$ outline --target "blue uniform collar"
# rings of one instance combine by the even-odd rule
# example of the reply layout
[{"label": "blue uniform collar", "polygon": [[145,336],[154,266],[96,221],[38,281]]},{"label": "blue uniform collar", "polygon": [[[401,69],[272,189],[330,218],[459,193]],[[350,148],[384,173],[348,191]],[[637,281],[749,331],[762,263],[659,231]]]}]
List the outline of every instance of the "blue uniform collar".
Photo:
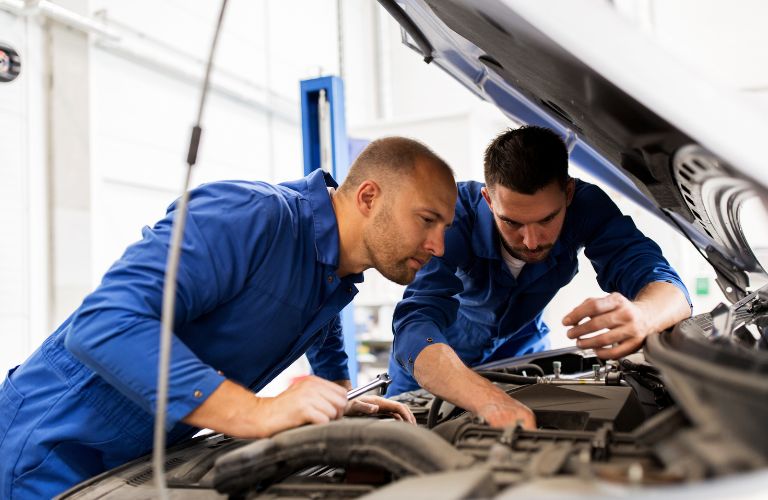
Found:
[{"label": "blue uniform collar", "polygon": [[[316,169],[305,177],[307,185],[306,197],[309,201],[313,217],[316,255],[319,262],[337,269],[339,264],[339,257],[340,245],[337,220],[328,191],[329,186],[337,189],[338,185],[331,175],[321,169]],[[363,281],[363,273],[346,276],[347,280],[358,283]]]},{"label": "blue uniform collar", "polygon": [[500,243],[499,238],[498,231],[495,225],[494,216],[484,198],[481,197],[477,209],[476,221],[474,225],[472,237],[472,244],[474,253],[479,257],[489,259],[498,260],[502,259],[499,248]]}]

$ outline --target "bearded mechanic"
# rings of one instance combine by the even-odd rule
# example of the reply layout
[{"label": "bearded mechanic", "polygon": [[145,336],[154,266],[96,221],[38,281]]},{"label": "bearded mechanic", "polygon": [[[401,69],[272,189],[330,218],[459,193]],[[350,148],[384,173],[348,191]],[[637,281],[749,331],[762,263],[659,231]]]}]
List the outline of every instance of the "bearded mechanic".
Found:
[{"label": "bearded mechanic", "polygon": [[[386,138],[371,143],[354,162],[343,185],[334,193],[335,181],[319,169],[301,180],[276,185],[243,181],[210,183],[191,191],[178,283],[166,428],[169,445],[191,436],[202,427],[240,437],[258,439],[298,425],[328,422],[344,414],[386,412],[415,424],[412,413],[401,404],[374,396],[364,396],[348,405],[346,393],[350,386],[338,312],[354,297],[364,269],[373,267],[395,283],[408,284],[422,264],[443,252],[444,232],[453,217],[457,189],[450,168],[423,144],[405,138]],[[104,276],[102,283],[29,359],[10,372],[0,391],[0,498],[40,498],[52,496],[89,477],[151,451],[163,280],[175,203],[161,222],[143,230],[143,239],[129,248]],[[306,351],[316,377],[306,377],[273,399],[253,395]]]},{"label": "bearded mechanic", "polygon": [[393,318],[394,344],[389,370],[393,380],[386,394],[392,395],[421,387],[452,403],[475,413],[494,426],[514,425],[519,420],[527,429],[536,426],[532,411],[468,368],[486,362],[547,349],[549,328],[542,320],[542,311],[555,294],[576,275],[578,253],[582,248],[596,271],[598,284],[610,295],[585,300],[562,318],[569,338],[576,339],[578,348],[593,348],[600,358],[619,358],[639,349],[648,335],[662,330],[691,315],[688,292],[655,243],[643,235],[599,187],[568,176],[568,152],[562,140],[553,131],[537,127],[526,127],[502,133],[489,144],[484,157],[485,185],[477,182],[460,182],[455,219],[446,236],[445,254],[423,266],[397,306]]}]

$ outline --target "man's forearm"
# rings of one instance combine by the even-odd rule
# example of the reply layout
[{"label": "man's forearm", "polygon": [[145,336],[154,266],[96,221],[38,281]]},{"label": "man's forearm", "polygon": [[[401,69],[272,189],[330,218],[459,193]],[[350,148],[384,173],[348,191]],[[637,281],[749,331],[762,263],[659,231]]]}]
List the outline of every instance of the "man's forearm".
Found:
[{"label": "man's forearm", "polygon": [[644,310],[651,331],[660,332],[689,317],[691,313],[690,305],[682,291],[675,285],[665,282],[654,282],[647,285],[638,293],[633,302]]},{"label": "man's forearm", "polygon": [[184,423],[200,428],[209,428],[230,435],[240,437],[261,437],[259,434],[258,423],[253,421],[252,416],[255,415],[261,398],[256,397],[254,393],[231,381],[225,380],[200,406],[183,419]]},{"label": "man's forearm", "polygon": [[482,406],[489,403],[498,398],[508,398],[506,393],[484,378],[468,368],[447,344],[434,344],[423,349],[416,359],[414,367],[414,376],[419,385],[435,395],[455,405],[478,414],[482,413]]},{"label": "man's forearm", "polygon": [[291,386],[276,397],[258,397],[247,389],[229,380],[224,381],[199,407],[184,418],[184,422],[193,426],[212,429],[235,437],[250,438],[261,438],[270,436],[280,431],[306,424],[326,423],[342,416],[347,403],[345,388],[315,376],[309,376],[295,382]]},{"label": "man's forearm", "polygon": [[[201,428],[210,428],[223,433],[235,436],[261,437],[269,432],[269,428],[255,418],[264,399],[256,396],[253,392],[229,380],[225,380],[199,407],[184,418],[184,423]],[[348,391],[352,389],[350,380],[337,380],[333,382]]]}]

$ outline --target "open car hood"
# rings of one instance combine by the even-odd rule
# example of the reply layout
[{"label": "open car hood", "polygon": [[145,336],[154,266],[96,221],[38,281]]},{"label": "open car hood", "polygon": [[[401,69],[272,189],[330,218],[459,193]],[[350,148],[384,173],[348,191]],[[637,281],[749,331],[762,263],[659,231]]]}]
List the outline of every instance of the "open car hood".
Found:
[{"label": "open car hood", "polygon": [[477,96],[492,103],[514,121],[548,127],[560,133],[571,151],[571,161],[672,225],[704,253],[716,271],[721,289],[732,303],[744,297],[748,288],[756,289],[768,279],[741,230],[739,212],[745,200],[757,196],[767,200],[768,170],[763,165],[762,142],[768,133],[768,120],[738,93],[706,81],[689,70],[622,19],[610,3],[600,0],[574,2],[567,0],[536,1],[518,0],[379,0],[382,5],[401,24],[404,42],[422,55],[426,61],[443,69]]}]

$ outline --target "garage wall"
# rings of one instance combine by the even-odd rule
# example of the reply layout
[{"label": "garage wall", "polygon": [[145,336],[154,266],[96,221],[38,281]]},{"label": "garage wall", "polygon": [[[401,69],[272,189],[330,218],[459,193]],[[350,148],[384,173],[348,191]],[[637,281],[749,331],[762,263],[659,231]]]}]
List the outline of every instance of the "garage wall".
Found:
[{"label": "garage wall", "polygon": [[[0,164],[0,212],[3,226],[0,254],[0,367],[3,371],[22,361],[80,302],[129,243],[139,239],[141,227],[157,220],[181,189],[189,133],[197,112],[202,75],[219,3],[207,1],[164,1],[62,0],[55,3],[99,28],[95,30],[54,22],[34,9],[16,12],[10,4],[0,6],[0,38],[22,52],[24,68],[19,80],[0,86],[0,141],[4,155]],[[299,79],[337,72],[336,1],[305,0],[288,2],[231,0],[217,56],[217,68],[204,119],[205,133],[193,184],[227,178],[245,178],[281,181],[303,175],[298,97]]]},{"label": "garage wall", "polygon": [[[2,162],[4,238],[0,284],[4,299],[0,305],[0,369],[6,369],[20,362],[75,308],[126,246],[140,237],[140,228],[160,218],[181,187],[189,132],[197,110],[201,79],[219,3],[206,0],[125,1],[111,0],[61,0],[55,3],[86,20],[92,28],[68,26],[32,10],[23,13],[0,10],[0,34],[23,52],[25,69],[15,84],[0,86],[0,128],[11,131],[1,138],[9,156]],[[450,161],[462,179],[479,176],[479,151],[484,146],[485,136],[502,123],[496,111],[468,94],[451,78],[425,65],[400,43],[399,28],[374,1],[343,0],[229,0],[204,122],[205,133],[192,184],[227,178],[247,178],[280,181],[303,175],[298,80],[340,72],[345,78],[347,119],[352,135],[367,139],[398,133],[422,138]],[[344,31],[336,30],[339,16],[343,17]],[[425,85],[412,89],[414,79]]]},{"label": "garage wall", "polygon": [[[134,1],[94,0],[91,8],[127,39],[119,43],[99,42],[91,49],[92,120],[93,124],[94,246],[93,275],[96,280],[129,243],[138,238],[141,226],[157,219],[180,191],[190,130],[196,115],[200,91],[199,78],[204,69],[200,61],[207,56],[219,2],[201,1]],[[216,70],[204,120],[204,135],[193,184],[228,178],[250,178],[279,181],[302,176],[298,99],[298,79],[317,75],[320,67],[332,72],[336,66],[335,5],[333,1],[310,1],[294,2],[232,0],[229,5],[216,58]]]},{"label": "garage wall", "polygon": [[[18,356],[27,349],[26,339],[21,343],[18,338],[29,330],[29,299],[27,287],[29,267],[28,257],[29,241],[27,230],[29,223],[29,198],[28,187],[29,179],[23,167],[24,163],[26,132],[22,125],[24,121],[27,89],[17,81],[12,85],[8,84],[3,90],[0,105],[0,149],[3,153],[0,165],[0,222],[2,243],[0,247],[0,273],[3,277],[0,285],[0,345],[8,345],[6,357]],[[3,35],[3,40],[22,52],[25,40],[24,25],[12,16],[0,12],[0,31]]]},{"label": "garage wall", "polygon": [[[60,0],[55,3],[86,18],[100,29],[71,28],[30,11],[26,15],[0,7],[0,38],[22,52],[24,69],[18,81],[0,86],[0,235],[0,373],[23,360],[79,302],[129,243],[139,238],[141,227],[160,218],[181,187],[189,131],[196,113],[200,82],[219,2],[207,0]],[[205,134],[193,184],[224,178],[252,178],[279,181],[302,175],[298,80],[323,74],[340,74],[345,78],[347,121],[352,136],[369,139],[395,133],[422,139],[450,162],[460,179],[481,179],[481,149],[499,129],[511,124],[445,74],[423,62],[400,42],[399,28],[374,0],[230,0],[204,124]],[[759,0],[734,3],[717,0],[614,0],[617,9],[684,60],[740,88],[768,111],[768,65],[754,58],[755,48],[768,45],[766,30],[732,28],[761,18],[767,7]],[[693,289],[698,278],[712,276],[712,272],[682,238],[628,202],[618,202],[656,240]],[[554,326],[565,311],[587,296],[599,294],[587,262],[577,280],[559,296],[547,315]],[[695,298],[698,312],[707,309],[721,298],[712,281],[709,295]],[[343,31],[337,30],[339,16],[343,19]],[[713,37],[712,20],[719,29]]]},{"label": "garage wall", "polygon": [[22,359],[35,347],[41,336],[33,337],[29,332],[45,330],[48,304],[48,261],[46,225],[47,215],[45,203],[45,153],[43,132],[43,71],[40,61],[27,61],[24,55],[41,50],[40,28],[4,11],[0,11],[0,40],[16,49],[23,58],[22,75],[13,82],[0,85],[0,379],[5,378],[5,371]]}]

